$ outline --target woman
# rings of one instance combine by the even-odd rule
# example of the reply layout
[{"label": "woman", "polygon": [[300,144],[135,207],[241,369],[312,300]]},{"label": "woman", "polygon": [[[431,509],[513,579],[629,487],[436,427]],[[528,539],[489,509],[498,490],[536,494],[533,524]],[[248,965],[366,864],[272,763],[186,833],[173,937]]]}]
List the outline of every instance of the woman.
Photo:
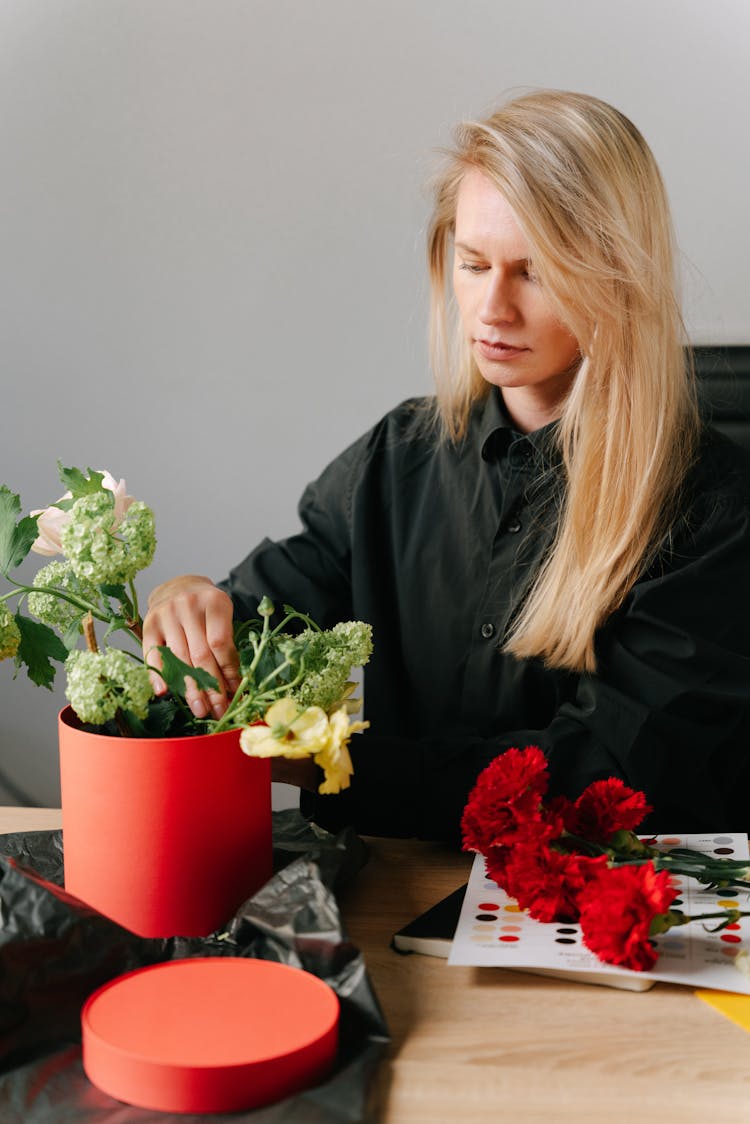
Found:
[{"label": "woman", "polygon": [[263,592],[305,610],[325,625],[355,616],[373,624],[376,650],[366,679],[366,708],[372,729],[353,745],[355,776],[350,791],[319,798],[311,764],[277,762],[275,776],[304,788],[303,809],[328,828],[350,821],[360,832],[456,839],[465,798],[481,768],[510,745],[540,744],[549,761],[553,790],[574,796],[593,779],[616,775],[645,792],[655,809],[648,829],[721,830],[742,825],[750,762],[750,457],[700,421],[675,290],[671,224],[662,179],[646,143],[626,117],[596,98],[543,91],[511,102],[485,121],[461,126],[437,185],[428,249],[432,287],[432,353],[437,386],[436,399],[405,402],[335,460],[305,492],[299,508],[305,530],[281,543],[264,542],[219,586],[188,574],[154,590],[145,627],[146,644],[163,644],[218,676],[221,693],[193,698],[195,713],[221,712],[238,679],[230,619],[252,615]]}]

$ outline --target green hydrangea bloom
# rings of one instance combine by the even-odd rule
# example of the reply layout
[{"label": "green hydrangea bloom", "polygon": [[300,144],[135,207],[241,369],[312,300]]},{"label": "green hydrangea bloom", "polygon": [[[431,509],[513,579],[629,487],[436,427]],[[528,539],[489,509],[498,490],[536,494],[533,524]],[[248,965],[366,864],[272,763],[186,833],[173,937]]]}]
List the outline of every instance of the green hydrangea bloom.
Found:
[{"label": "green hydrangea bloom", "polygon": [[152,561],[156,544],[153,511],[145,504],[138,500],[131,504],[119,525],[113,528],[114,500],[111,493],[104,491],[84,496],[75,502],[70,512],[70,520],[61,533],[62,548],[79,580],[97,583],[118,584],[127,583]]},{"label": "green hydrangea bloom", "polygon": [[372,651],[372,629],[370,625],[359,621],[340,622],[328,631],[305,630],[298,638],[307,642],[304,658],[305,668],[305,682],[291,692],[302,707],[317,706],[328,712],[347,694],[347,683],[352,668],[366,665]]},{"label": "green hydrangea bloom", "polygon": [[[57,596],[53,593],[34,592],[29,594],[27,602],[30,613],[43,623],[64,633],[84,614],[84,610]],[[56,589],[97,603],[99,595],[96,587],[90,582],[77,578],[69,562],[53,561],[38,571],[34,579],[34,585],[52,590]]]},{"label": "green hydrangea bloom", "polygon": [[134,663],[125,652],[115,649],[108,649],[104,652],[95,653],[82,650],[72,651],[65,663],[67,678],[66,695],[74,710],[83,722],[100,725],[114,717],[118,709],[128,710],[141,719],[146,719],[149,699],[154,694],[147,668]]},{"label": "green hydrangea bloom", "polygon": [[21,634],[13,614],[9,609],[6,603],[0,601],[0,660],[15,657],[21,641]]}]

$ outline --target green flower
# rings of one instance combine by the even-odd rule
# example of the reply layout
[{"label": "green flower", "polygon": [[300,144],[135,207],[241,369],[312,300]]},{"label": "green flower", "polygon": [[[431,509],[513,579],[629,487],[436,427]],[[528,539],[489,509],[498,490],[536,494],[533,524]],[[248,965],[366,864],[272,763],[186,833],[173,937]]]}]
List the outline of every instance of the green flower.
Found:
[{"label": "green flower", "polygon": [[143,665],[134,664],[125,652],[115,649],[108,649],[102,653],[77,650],[71,653],[65,663],[67,675],[66,695],[76,713],[83,722],[100,725],[114,717],[118,709],[127,710],[143,720],[147,717],[148,703],[154,692],[148,671]]},{"label": "green flower", "polygon": [[56,595],[55,590],[89,601],[98,601],[98,592],[95,586],[90,582],[77,578],[71,567],[70,563],[54,561],[39,570],[34,579],[34,585],[49,588],[50,592],[33,592],[29,594],[27,603],[30,613],[43,623],[64,633],[84,614],[85,610]]},{"label": "green flower", "polygon": [[21,641],[21,634],[13,614],[4,602],[0,602],[0,660],[15,657]]},{"label": "green flower", "polygon": [[140,501],[133,501],[119,524],[115,525],[113,496],[106,491],[83,496],[75,502],[70,512],[70,520],[61,533],[62,548],[79,580],[105,584],[120,584],[130,582],[137,572],[149,565],[153,557],[156,544],[153,513],[149,507]]},{"label": "green flower", "polygon": [[291,692],[301,707],[318,706],[328,713],[348,695],[347,684],[351,669],[366,664],[372,651],[372,629],[370,625],[357,621],[337,623],[332,629],[323,631],[307,630],[296,639],[307,643],[304,653],[305,674],[303,683]]}]

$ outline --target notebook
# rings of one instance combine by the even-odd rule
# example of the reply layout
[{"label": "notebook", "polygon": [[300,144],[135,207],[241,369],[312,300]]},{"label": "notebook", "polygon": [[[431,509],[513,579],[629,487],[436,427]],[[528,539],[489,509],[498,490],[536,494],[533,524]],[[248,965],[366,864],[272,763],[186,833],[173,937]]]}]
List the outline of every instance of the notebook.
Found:
[{"label": "notebook", "polygon": [[[419,953],[447,959],[450,953],[467,887],[465,883],[394,934],[392,940],[392,948],[401,953]],[[653,987],[655,980],[644,978],[635,973],[620,976],[592,971],[580,971],[525,967],[516,969],[536,974],[635,991],[644,991]]]}]

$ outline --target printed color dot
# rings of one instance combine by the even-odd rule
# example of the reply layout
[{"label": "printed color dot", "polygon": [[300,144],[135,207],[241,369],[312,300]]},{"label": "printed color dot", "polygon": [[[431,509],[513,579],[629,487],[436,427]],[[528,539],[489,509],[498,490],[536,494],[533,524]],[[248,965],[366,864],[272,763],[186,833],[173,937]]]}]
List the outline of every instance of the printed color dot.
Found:
[{"label": "printed color dot", "polygon": [[494,903],[480,903],[477,908],[482,911],[488,911],[499,910],[500,906]]},{"label": "printed color dot", "polygon": [[741,923],[732,923],[728,925],[727,924],[726,929],[729,930],[741,930]]},{"label": "printed color dot", "polygon": [[739,908],[739,903],[737,900],[721,899],[717,901],[718,905],[724,908]]},{"label": "printed color dot", "polygon": [[675,846],[681,844],[682,840],[678,837],[666,837],[661,840],[662,844],[671,846]]},{"label": "printed color dot", "polygon": [[500,926],[501,930],[505,932],[518,932],[522,931],[522,926],[514,924],[505,924]]},{"label": "printed color dot", "polygon": [[513,935],[501,935],[498,939],[503,942],[515,942],[519,941],[520,937]]},{"label": "printed color dot", "polygon": [[504,907],[505,912],[517,913],[521,912],[520,907],[516,904],[509,904]]},{"label": "printed color dot", "polygon": [[569,944],[575,944],[576,942],[575,938],[569,937],[558,937],[554,939],[556,943],[571,945]]},{"label": "printed color dot", "polygon": [[564,935],[577,934],[577,929],[570,927],[558,927],[556,931],[559,934]]},{"label": "printed color dot", "polygon": [[742,938],[734,934],[722,933],[720,937],[721,940],[727,943],[740,943]]},{"label": "printed color dot", "polygon": [[719,837],[714,837],[713,842],[717,844],[731,844],[733,841],[731,837],[725,836],[717,836]]},{"label": "printed color dot", "polygon": [[496,914],[491,914],[481,913],[477,914],[475,919],[478,921],[487,922],[492,922],[496,920]]},{"label": "printed color dot", "polygon": [[719,950],[722,954],[733,959],[738,955],[738,951],[734,945],[729,947],[721,947]]},{"label": "printed color dot", "polygon": [[715,853],[719,855],[729,855],[734,853],[734,849],[732,847],[723,846],[715,848]]}]

